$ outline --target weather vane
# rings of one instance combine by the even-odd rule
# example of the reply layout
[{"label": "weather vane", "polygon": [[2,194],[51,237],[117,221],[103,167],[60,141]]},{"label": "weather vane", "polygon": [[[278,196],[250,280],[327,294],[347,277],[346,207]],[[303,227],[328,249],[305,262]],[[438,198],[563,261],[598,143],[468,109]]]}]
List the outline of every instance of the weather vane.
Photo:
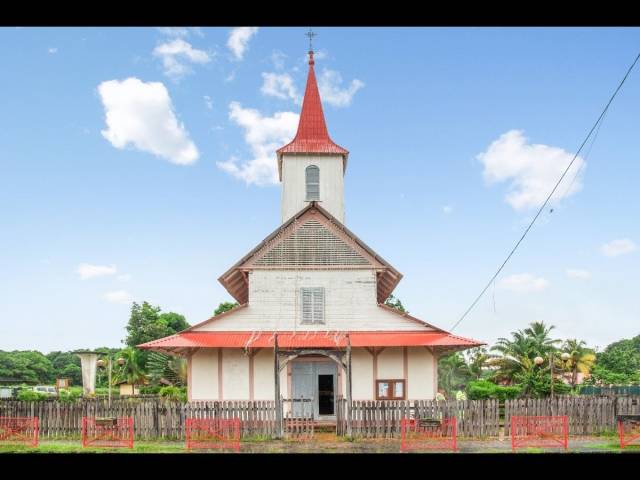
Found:
[{"label": "weather vane", "polygon": [[313,46],[312,41],[313,43],[313,36],[314,38],[317,34],[313,32],[311,28],[310,28],[308,32],[305,35],[309,37],[309,46],[310,44],[309,50],[312,51],[313,51]]}]

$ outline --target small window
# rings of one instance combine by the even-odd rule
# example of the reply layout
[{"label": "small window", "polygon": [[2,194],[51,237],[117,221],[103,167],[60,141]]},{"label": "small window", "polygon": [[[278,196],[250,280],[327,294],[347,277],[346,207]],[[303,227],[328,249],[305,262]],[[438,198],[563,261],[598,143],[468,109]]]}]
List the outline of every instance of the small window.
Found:
[{"label": "small window", "polygon": [[306,168],[305,172],[306,194],[306,201],[316,201],[320,200],[320,196],[319,191],[320,187],[319,176],[319,167],[312,165]]},{"label": "small window", "polygon": [[324,287],[315,287],[313,288],[301,288],[302,320],[302,324],[324,324]]},{"label": "small window", "polygon": [[376,400],[405,400],[405,380],[377,380],[376,385]]}]

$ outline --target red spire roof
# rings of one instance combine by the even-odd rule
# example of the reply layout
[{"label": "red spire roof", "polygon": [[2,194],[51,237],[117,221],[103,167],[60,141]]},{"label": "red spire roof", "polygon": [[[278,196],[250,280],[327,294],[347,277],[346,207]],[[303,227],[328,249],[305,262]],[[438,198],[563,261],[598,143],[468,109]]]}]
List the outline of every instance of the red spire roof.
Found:
[{"label": "red spire roof", "polygon": [[279,169],[281,172],[281,165],[282,155],[286,153],[312,153],[339,154],[343,156],[346,165],[346,159],[349,152],[332,141],[329,136],[325,121],[319,92],[314,70],[314,66],[313,51],[309,51],[309,70],[298,128],[296,135],[293,141],[277,150],[279,165]]}]

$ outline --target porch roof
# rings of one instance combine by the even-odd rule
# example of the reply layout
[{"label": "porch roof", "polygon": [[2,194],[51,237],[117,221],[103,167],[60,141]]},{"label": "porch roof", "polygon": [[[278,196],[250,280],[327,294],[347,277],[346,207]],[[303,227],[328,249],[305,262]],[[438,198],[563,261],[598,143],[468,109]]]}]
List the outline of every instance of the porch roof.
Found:
[{"label": "porch roof", "polygon": [[[278,348],[345,348],[350,340],[351,347],[386,347],[409,346],[443,347],[443,349],[462,349],[485,345],[481,342],[458,336],[442,331],[303,331],[297,332],[289,331],[277,331]],[[276,332],[272,331],[186,331],[171,336],[138,345],[139,348],[159,351],[176,353],[193,348],[274,348]]]}]

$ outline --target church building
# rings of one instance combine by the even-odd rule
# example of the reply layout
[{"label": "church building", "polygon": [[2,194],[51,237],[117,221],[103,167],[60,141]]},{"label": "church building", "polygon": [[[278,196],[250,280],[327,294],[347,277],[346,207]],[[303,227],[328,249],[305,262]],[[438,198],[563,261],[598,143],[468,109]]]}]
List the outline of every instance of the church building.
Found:
[{"label": "church building", "polygon": [[347,169],[349,152],[332,141],[328,133],[314,70],[313,50],[309,54],[309,70],[297,133],[292,141],[275,152],[281,185],[281,224],[252,250],[219,277],[220,282],[240,305],[174,335],[143,344],[138,347],[167,354],[184,356],[188,363],[188,397],[190,401],[219,400],[258,400],[305,399],[310,400],[315,420],[335,420],[337,400],[433,400],[437,391],[437,358],[445,353],[479,346],[484,343],[451,334],[429,323],[384,304],[402,278],[402,274],[345,226],[344,179]]}]

